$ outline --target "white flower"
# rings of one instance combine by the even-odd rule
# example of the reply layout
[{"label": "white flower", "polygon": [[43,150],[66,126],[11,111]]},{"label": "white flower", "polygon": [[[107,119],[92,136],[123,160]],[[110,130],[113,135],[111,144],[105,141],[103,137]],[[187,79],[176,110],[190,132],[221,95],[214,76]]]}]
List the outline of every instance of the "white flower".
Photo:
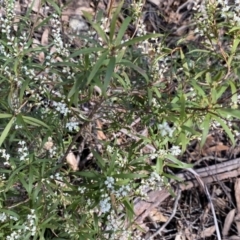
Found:
[{"label": "white flower", "polygon": [[5,213],[1,213],[0,216],[0,222],[4,222],[7,218],[6,214]]},{"label": "white flower", "polygon": [[167,122],[165,122],[163,123],[158,125],[158,130],[159,128],[162,137],[167,136],[165,135],[169,135],[169,137],[172,137],[172,135],[175,129],[174,128],[170,128]]},{"label": "white flower", "polygon": [[68,122],[66,125],[66,127],[69,131],[78,130],[78,124],[80,123],[76,122]]},{"label": "white flower", "polygon": [[112,189],[113,187],[114,182],[114,178],[112,177],[107,177],[107,180],[104,182],[108,189]]},{"label": "white flower", "polygon": [[99,202],[101,212],[104,213],[109,212],[110,208],[111,210],[110,197],[106,197],[106,198],[100,201],[100,204]]},{"label": "white flower", "polygon": [[179,155],[181,152],[180,148],[178,147],[180,146],[172,146],[171,150],[170,148],[170,153],[175,156]]}]

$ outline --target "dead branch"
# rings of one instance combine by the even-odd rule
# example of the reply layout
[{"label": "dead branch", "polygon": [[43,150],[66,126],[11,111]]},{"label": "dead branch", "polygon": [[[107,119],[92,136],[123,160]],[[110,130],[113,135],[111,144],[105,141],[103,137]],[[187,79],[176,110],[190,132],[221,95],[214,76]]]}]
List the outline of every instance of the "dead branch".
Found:
[{"label": "dead branch", "polygon": [[[240,158],[229,160],[230,161],[220,163],[215,165],[203,168],[197,169],[195,171],[200,177],[205,184],[207,184],[230,178],[237,177],[240,175]],[[169,190],[165,189],[156,191],[150,191],[146,194],[148,194],[148,201],[145,201],[138,198],[134,201],[134,210],[136,215],[135,222],[141,224],[148,215],[151,210],[155,207],[159,206],[164,200],[170,196]],[[182,191],[190,189],[195,186],[195,187],[199,186],[197,180],[191,175],[186,171],[182,173],[175,175],[183,181],[179,182],[173,181],[170,182],[173,187],[177,189],[177,185]]]}]

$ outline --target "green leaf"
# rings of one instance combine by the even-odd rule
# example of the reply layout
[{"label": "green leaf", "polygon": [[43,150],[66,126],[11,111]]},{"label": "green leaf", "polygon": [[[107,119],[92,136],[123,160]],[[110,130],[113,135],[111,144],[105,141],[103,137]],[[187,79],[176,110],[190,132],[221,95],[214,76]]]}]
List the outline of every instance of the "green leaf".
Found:
[{"label": "green leaf", "polygon": [[117,21],[119,17],[119,14],[120,12],[124,1],[120,1],[122,2],[118,3],[118,7],[117,8],[114,12],[113,16],[110,23],[110,33],[109,35],[110,43],[112,43],[115,32],[116,27],[117,25]]},{"label": "green leaf", "polygon": [[181,132],[178,138],[178,141],[177,141],[180,145],[181,143],[182,149],[183,153],[185,151],[189,140],[188,139],[186,136],[187,135],[183,132]]},{"label": "green leaf", "polygon": [[236,26],[232,28],[229,30],[229,33],[231,33],[231,32],[240,30],[240,27],[238,26]]},{"label": "green leaf", "polygon": [[131,21],[131,19],[132,18],[128,17],[126,18],[125,18],[120,28],[115,42],[114,45],[118,45],[121,44],[121,41]]},{"label": "green leaf", "polygon": [[8,135],[9,132],[14,122],[15,118],[16,117],[12,117],[11,119],[4,129],[0,137],[0,148],[2,144]]},{"label": "green leaf", "polygon": [[87,80],[87,84],[89,84],[95,76],[98,71],[103,64],[103,63],[106,59],[108,54],[108,52],[104,52],[96,62],[94,65],[94,66]]},{"label": "green leaf", "polygon": [[207,114],[203,122],[203,130],[202,137],[200,145],[201,149],[202,148],[207,138],[207,136],[209,132],[210,125],[210,121],[211,119],[210,114]]},{"label": "green leaf", "polygon": [[222,85],[220,89],[217,93],[216,98],[217,100],[221,97],[224,92],[225,94],[225,92],[228,87],[228,85],[223,85],[223,87]]},{"label": "green leaf", "polygon": [[236,83],[232,82],[234,81],[229,81],[229,83],[231,87],[232,97],[231,98],[233,103],[237,103],[238,99],[237,88],[236,87]]},{"label": "green leaf", "polygon": [[51,0],[47,0],[47,2],[48,6],[50,2],[50,6],[51,4],[52,6],[56,11],[58,15],[61,15],[61,9],[59,8],[59,4],[57,4],[53,1]]},{"label": "green leaf", "polygon": [[12,117],[12,114],[2,113],[0,113],[0,119],[3,118],[8,118]]},{"label": "green leaf", "polygon": [[184,54],[181,48],[180,49],[180,54],[183,64],[182,63],[183,69],[183,70],[186,76],[189,77],[190,76],[188,64]]},{"label": "green leaf", "polygon": [[26,176],[23,172],[19,172],[18,176],[20,181],[21,182],[23,186],[26,190],[28,193],[29,196],[31,194],[31,190],[30,192],[29,186],[26,181]]},{"label": "green leaf", "polygon": [[25,122],[34,126],[42,126],[48,128],[46,129],[50,129],[50,127],[40,120],[38,120],[38,119],[27,116],[22,116],[22,117],[24,121]]},{"label": "green leaf", "polygon": [[235,140],[234,136],[229,128],[222,119],[221,119],[215,115],[213,113],[212,118],[213,118],[220,124],[229,137],[233,145],[235,145]]},{"label": "green leaf", "polygon": [[219,115],[225,117],[230,116],[235,117],[239,119],[240,119],[240,110],[238,109],[232,109],[228,108],[230,109],[226,109],[222,108],[224,109],[219,109],[217,110],[218,114]]},{"label": "green leaf", "polygon": [[150,107],[152,104],[152,89],[151,88],[147,88],[147,89],[148,103]]},{"label": "green leaf", "polygon": [[107,50],[102,47],[94,47],[90,48],[86,48],[75,51],[68,57],[71,58],[78,56],[82,54],[89,54],[99,52],[100,52],[105,50]]},{"label": "green leaf", "polygon": [[103,93],[106,93],[108,87],[111,80],[112,76],[114,72],[116,60],[115,57],[111,57],[106,70],[106,76],[105,74],[103,89]]},{"label": "green leaf", "polygon": [[183,121],[185,119],[186,113],[185,105],[186,103],[185,95],[182,93],[180,97],[180,102],[181,106],[180,111],[180,120]]},{"label": "green leaf", "polygon": [[121,174],[114,174],[113,177],[118,178],[128,179],[143,178],[148,176],[146,174],[142,174],[128,173],[127,174],[123,173]]},{"label": "green leaf", "polygon": [[133,45],[139,42],[141,42],[150,38],[157,38],[163,36],[162,34],[148,34],[140,37],[136,37],[123,43],[124,44],[121,44],[116,47],[117,49],[121,49],[125,46]]},{"label": "green leaf", "polygon": [[208,72],[207,71],[205,75],[206,77],[206,82],[210,85],[212,82],[211,74]]},{"label": "green leaf", "polygon": [[163,170],[163,159],[158,157],[157,159],[156,168],[156,172],[160,174],[162,174]]},{"label": "green leaf", "polygon": [[20,103],[22,103],[23,97],[26,89],[27,89],[29,81],[31,80],[29,79],[28,79],[24,81],[21,87],[20,91],[19,100],[20,98]]},{"label": "green leaf", "polygon": [[132,205],[126,197],[123,201],[123,203],[125,207],[128,220],[130,221],[132,220],[134,215],[133,204]]},{"label": "green leaf", "polygon": [[[176,164],[172,165],[170,166],[172,166],[179,168],[191,168],[194,166],[191,164],[187,164],[183,162],[182,162],[172,155],[170,154],[169,154],[165,157],[170,160],[174,163]],[[171,164],[167,164],[169,167],[170,165]]]},{"label": "green leaf", "polygon": [[92,179],[99,179],[100,176],[98,176],[100,175],[94,172],[86,171],[82,172],[84,171],[80,172],[76,172],[73,174],[80,176]]},{"label": "green leaf", "polygon": [[167,179],[171,179],[181,182],[185,179],[183,179],[174,175],[169,174],[165,173],[163,173],[163,177],[164,175]]},{"label": "green leaf", "polygon": [[130,61],[124,59],[119,63],[123,65],[124,65],[133,69],[143,76],[148,82],[149,80],[148,75],[146,73],[143,69],[137,66]]},{"label": "green leaf", "polygon": [[229,66],[230,66],[235,55],[236,50],[240,42],[240,39],[239,38],[235,38],[233,42],[233,45],[231,49],[231,54],[228,59],[227,64]]},{"label": "green leaf", "polygon": [[92,23],[92,27],[96,30],[100,38],[107,44],[109,44],[109,40],[107,35],[104,30],[100,27],[98,23]]},{"label": "green leaf", "polygon": [[204,70],[199,72],[195,75],[194,80],[196,80],[201,77],[203,76],[201,75],[207,74],[205,73],[209,70]]},{"label": "green leaf", "polygon": [[93,155],[96,159],[98,164],[101,169],[104,169],[105,165],[106,165],[103,159],[102,158],[96,151],[93,150],[91,151]]}]

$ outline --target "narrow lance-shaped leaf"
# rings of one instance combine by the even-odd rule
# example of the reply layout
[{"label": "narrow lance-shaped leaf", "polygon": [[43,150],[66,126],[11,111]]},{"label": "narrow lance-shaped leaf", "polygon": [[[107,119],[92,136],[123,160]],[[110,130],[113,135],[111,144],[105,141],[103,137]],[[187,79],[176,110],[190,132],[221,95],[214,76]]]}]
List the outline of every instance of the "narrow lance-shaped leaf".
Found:
[{"label": "narrow lance-shaped leaf", "polygon": [[49,126],[47,125],[43,122],[42,121],[32,117],[26,116],[21,117],[23,118],[24,122],[25,122],[32,125],[37,126],[41,126],[45,127],[49,129]]},{"label": "narrow lance-shaped leaf", "polygon": [[87,80],[87,84],[89,84],[92,80],[98,71],[99,69],[102,65],[108,54],[108,52],[105,52],[105,54],[104,52],[96,62]]},{"label": "narrow lance-shaped leaf", "polygon": [[0,118],[8,118],[12,117],[12,114],[2,113],[0,114]]},{"label": "narrow lance-shaped leaf", "polygon": [[113,75],[116,61],[115,57],[111,57],[106,70],[106,74],[104,79],[103,92],[104,93],[106,93],[108,87],[111,80],[112,76]]},{"label": "narrow lance-shaped leaf", "polygon": [[118,5],[117,9],[115,10],[112,18],[110,24],[110,33],[109,35],[110,43],[112,43],[113,37],[115,33],[117,24],[115,23],[117,23],[117,19],[118,19],[120,11],[122,7],[124,1],[121,1]]},{"label": "narrow lance-shaped leaf", "polygon": [[14,122],[15,118],[16,117],[12,117],[11,119],[4,129],[0,137],[0,148],[2,144],[8,135],[9,132]]},{"label": "narrow lance-shaped leaf", "polygon": [[191,168],[194,166],[191,164],[187,164],[183,162],[182,162],[172,155],[170,154],[169,154],[165,157],[170,160],[174,163],[175,163],[174,165],[170,164],[166,164],[169,166],[174,166],[176,168]]},{"label": "narrow lance-shaped leaf", "polygon": [[148,76],[145,71],[131,62],[127,60],[123,59],[125,60],[123,60],[119,63],[122,64],[133,69],[143,76],[148,82],[149,80]]},{"label": "narrow lance-shaped leaf", "polygon": [[210,125],[210,121],[211,117],[210,119],[210,114],[207,114],[204,120],[203,125],[203,130],[201,142],[200,147],[204,147],[203,146],[207,138],[207,136],[209,132]]},{"label": "narrow lance-shaped leaf", "polygon": [[218,109],[217,112],[219,115],[225,117],[230,116],[235,117],[239,119],[240,119],[240,110],[238,109],[233,109],[227,108],[229,109],[220,108],[222,109]]},{"label": "narrow lance-shaped leaf", "polygon": [[82,54],[88,54],[95,53],[100,51],[100,52],[106,49],[103,48],[101,47],[94,47],[90,48],[86,48],[75,51],[68,57],[71,58],[78,56]]},{"label": "narrow lance-shaped leaf", "polygon": [[237,103],[238,99],[237,89],[235,83],[233,81],[229,81],[229,83],[231,87],[232,97],[231,98],[233,103]]},{"label": "narrow lance-shaped leaf", "polygon": [[131,19],[132,18],[129,17],[125,18],[119,30],[115,44],[116,45],[120,44],[123,37],[131,21]]},{"label": "narrow lance-shaped leaf", "polygon": [[224,124],[224,121],[215,115],[212,115],[212,119],[213,117],[222,127],[229,137],[233,145],[235,145],[235,140],[234,136],[229,128],[225,122]]},{"label": "narrow lance-shaped leaf", "polygon": [[124,42],[124,43],[117,46],[116,48],[121,49],[123,48],[121,47],[137,44],[135,43],[141,42],[150,38],[155,38],[160,37],[163,35],[161,34],[147,34],[149,35],[145,35],[140,37],[136,37],[128,41]]},{"label": "narrow lance-shaped leaf", "polygon": [[102,158],[96,151],[92,150],[92,153],[94,157],[95,157],[100,168],[103,169],[105,167],[105,163]]},{"label": "narrow lance-shaped leaf", "polygon": [[180,102],[181,106],[180,111],[180,117],[181,121],[183,121],[186,115],[185,105],[186,101],[185,99],[185,95],[182,93],[180,97]]}]

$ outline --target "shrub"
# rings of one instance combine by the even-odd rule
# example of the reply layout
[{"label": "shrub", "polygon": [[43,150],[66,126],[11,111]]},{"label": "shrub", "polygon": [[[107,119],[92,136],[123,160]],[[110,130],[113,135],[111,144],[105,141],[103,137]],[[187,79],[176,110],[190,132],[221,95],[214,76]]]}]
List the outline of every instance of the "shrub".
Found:
[{"label": "shrub", "polygon": [[[2,7],[7,14],[0,19],[0,96],[0,115],[2,132],[0,138],[1,169],[0,214],[0,236],[4,239],[117,239],[121,238],[140,239],[141,231],[130,228],[133,221],[133,199],[139,196],[146,199],[146,190],[167,187],[169,178],[174,178],[166,169],[191,167],[191,165],[180,161],[179,157],[186,149],[189,141],[198,138],[202,147],[210,130],[219,125],[225,132],[234,145],[238,125],[231,126],[231,119],[240,118],[238,93],[239,83],[239,70],[238,66],[239,40],[238,11],[230,11],[231,6],[219,3],[224,9],[221,16],[218,4],[211,1],[202,3],[200,8],[196,8],[197,40],[201,49],[181,38],[174,49],[167,47],[164,35],[146,32],[141,16],[141,6],[135,4],[131,11],[133,16],[126,17],[118,28],[117,24],[121,3],[113,14],[111,20],[102,18],[100,12],[95,20],[85,12],[85,17],[91,26],[90,32],[70,36],[64,42],[60,18],[61,10],[54,1],[46,0],[41,6],[51,6],[53,13],[42,21],[36,21],[29,29],[31,10],[27,11],[25,16],[15,16],[14,11],[14,1],[5,1]],[[48,43],[42,44],[37,39],[37,32],[50,31]],[[127,34],[129,23],[137,28],[132,36]],[[76,39],[80,42],[81,48],[73,47]],[[69,160],[70,167],[65,164],[66,156]],[[123,231],[123,226],[130,226]]]}]

